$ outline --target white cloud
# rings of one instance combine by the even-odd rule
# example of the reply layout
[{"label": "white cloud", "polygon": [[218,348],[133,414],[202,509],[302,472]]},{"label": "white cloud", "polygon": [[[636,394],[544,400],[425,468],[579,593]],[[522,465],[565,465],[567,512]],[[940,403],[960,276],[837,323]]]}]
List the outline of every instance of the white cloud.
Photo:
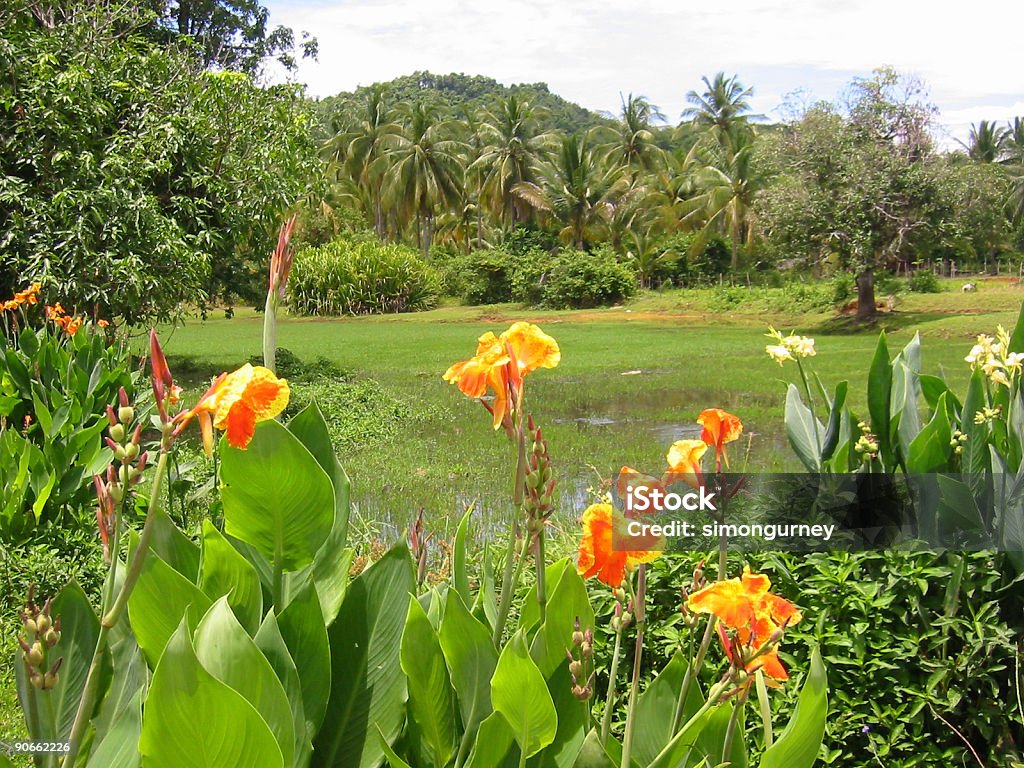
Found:
[{"label": "white cloud", "polygon": [[692,0],[648,0],[642,4],[613,0],[504,0],[356,0],[348,3],[319,0],[268,0],[272,21],[312,32],[320,41],[320,62],[302,62],[296,79],[307,83],[312,94],[322,96],[419,70],[487,75],[505,83],[546,81],[554,92],[593,109],[616,111],[620,92],[644,93],[674,120],[685,105],[685,92],[700,86],[700,77],[723,69],[755,88],[754,109],[773,115],[787,92],[803,87],[819,98],[834,98],[840,85],[883,64],[923,77],[942,113],[940,122],[956,132],[980,118],[1003,120],[1023,112],[1024,87],[1017,64],[1020,31],[1024,26],[1024,4],[1013,0],[991,0],[978,8],[901,0],[740,0],[697,8]]}]

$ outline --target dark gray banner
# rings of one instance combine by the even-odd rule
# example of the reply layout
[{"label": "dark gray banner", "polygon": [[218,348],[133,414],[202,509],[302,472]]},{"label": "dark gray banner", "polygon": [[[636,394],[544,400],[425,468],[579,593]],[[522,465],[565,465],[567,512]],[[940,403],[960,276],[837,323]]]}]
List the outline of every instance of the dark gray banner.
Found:
[{"label": "dark gray banner", "polygon": [[650,477],[634,474],[619,476],[614,501],[618,516],[612,539],[615,551],[676,550],[702,551],[717,548],[724,538],[731,550],[748,551],[764,550],[797,552],[874,550],[891,548],[1024,551],[1024,478],[1011,475],[881,474],[735,474]]}]

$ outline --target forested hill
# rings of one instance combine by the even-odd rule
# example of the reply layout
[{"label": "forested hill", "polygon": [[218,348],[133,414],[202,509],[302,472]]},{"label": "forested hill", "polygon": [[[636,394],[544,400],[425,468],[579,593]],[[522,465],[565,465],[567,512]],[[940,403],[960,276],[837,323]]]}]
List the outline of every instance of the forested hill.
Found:
[{"label": "forested hill", "polygon": [[[439,75],[428,72],[417,72],[380,84],[386,86],[388,103],[428,101],[437,104],[452,117],[460,117],[466,107],[472,113],[491,107],[509,95],[514,93],[526,99],[533,107],[542,109],[545,114],[538,115],[542,130],[557,130],[567,133],[580,133],[598,125],[607,124],[611,121],[600,114],[568,101],[550,91],[546,83],[504,85],[491,78],[477,75],[453,74]],[[320,100],[320,110],[325,123],[325,130],[330,131],[331,117],[335,114],[338,103],[365,94],[371,86],[361,86],[354,92],[344,92]]]}]

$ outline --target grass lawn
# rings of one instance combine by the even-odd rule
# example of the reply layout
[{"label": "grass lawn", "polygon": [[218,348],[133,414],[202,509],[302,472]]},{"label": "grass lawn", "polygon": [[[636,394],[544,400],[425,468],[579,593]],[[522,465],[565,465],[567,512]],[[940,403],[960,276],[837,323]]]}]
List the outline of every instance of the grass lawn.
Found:
[{"label": "grass lawn", "polygon": [[[590,489],[625,464],[659,473],[671,442],[699,433],[694,418],[705,407],[723,407],[744,419],[746,438],[733,454],[751,469],[780,470],[797,466],[781,428],[784,387],[798,375],[792,363],[781,369],[764,354],[766,325],[816,336],[818,353],[812,366],[830,387],[843,378],[851,382],[850,405],[863,414],[866,372],[878,337],[876,331],[853,332],[829,314],[789,313],[784,289],[754,289],[743,302],[725,312],[714,310],[722,291],[678,291],[645,294],[624,307],[572,312],[526,310],[510,304],[484,307],[451,306],[413,315],[336,319],[282,318],[278,342],[306,361],[323,355],[360,378],[372,379],[407,406],[409,417],[399,420],[388,439],[350,448],[341,457],[353,480],[354,496],[365,524],[389,538],[421,507],[439,536],[451,528],[466,505],[474,501],[487,513],[503,510],[509,484],[510,447],[502,433],[492,433],[486,411],[440,379],[447,366],[474,353],[476,337],[487,330],[500,331],[516,318],[534,321],[559,341],[563,362],[554,370],[539,370],[528,379],[528,406],[548,437],[557,466],[563,524],[575,518]],[[961,387],[969,373],[963,358],[977,333],[994,331],[997,324],[1013,327],[1024,290],[1005,281],[992,281],[973,294],[962,294],[949,283],[946,293],[902,297],[895,313],[883,317],[893,353],[919,332],[923,335],[925,372],[943,372]],[[261,350],[262,315],[243,309],[231,319],[192,320],[163,336],[172,364],[194,372],[196,388],[204,375],[237,366]]]}]

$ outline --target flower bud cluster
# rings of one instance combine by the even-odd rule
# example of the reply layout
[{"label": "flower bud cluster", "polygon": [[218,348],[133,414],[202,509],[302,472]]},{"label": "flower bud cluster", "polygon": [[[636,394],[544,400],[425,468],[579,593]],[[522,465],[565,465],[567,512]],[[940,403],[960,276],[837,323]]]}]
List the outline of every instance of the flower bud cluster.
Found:
[{"label": "flower bud cluster", "polygon": [[594,668],[594,661],[593,632],[591,628],[581,629],[580,619],[576,616],[572,637],[573,649],[566,649],[566,655],[569,662],[569,669],[572,679],[572,693],[574,697],[581,701],[589,700],[593,695],[596,672]]},{"label": "flower bud cluster", "polygon": [[694,569],[692,579],[690,583],[682,587],[682,597],[681,614],[685,625],[690,628],[695,627],[699,620],[699,616],[688,608],[687,603],[691,594],[695,593],[707,586],[707,582],[704,571],[705,561],[701,560]]},{"label": "flower bud cluster", "polygon": [[861,430],[862,434],[855,445],[855,451],[861,454],[863,463],[868,463],[877,457],[879,452],[879,445],[877,437],[871,432],[868,424],[864,422],[859,422],[858,427]]},{"label": "flower bud cluster", "polygon": [[54,688],[59,680],[58,672],[63,661],[62,657],[52,661],[53,650],[60,640],[61,636],[59,616],[55,621],[51,616],[51,602],[49,598],[40,609],[33,602],[33,591],[31,587],[25,610],[20,613],[24,631],[24,635],[18,638],[29,681],[34,688],[41,690],[49,690]]},{"label": "flower bud cluster", "polygon": [[954,428],[950,442],[950,446],[956,455],[961,455],[963,452],[963,445],[968,441],[968,436],[958,429]]},{"label": "flower bud cluster", "polygon": [[998,405],[994,408],[984,407],[975,413],[974,418],[974,423],[978,425],[989,423],[999,418],[1001,414],[1002,407]]},{"label": "flower bud cluster", "polygon": [[111,406],[107,407],[108,428],[105,443],[113,451],[114,460],[107,468],[106,476],[96,475],[94,481],[98,504],[97,519],[106,559],[110,561],[109,541],[117,523],[117,510],[123,503],[132,486],[140,483],[148,460],[148,454],[140,448],[142,423],[135,423],[135,410],[130,403],[124,387],[119,389],[119,405],[116,412]]},{"label": "flower bud cluster", "polygon": [[527,460],[528,464],[524,484],[524,505],[527,515],[527,528],[533,536],[542,531],[552,511],[552,496],[555,485],[548,445],[540,428],[536,426],[531,415],[528,420],[528,438],[531,442]]}]

